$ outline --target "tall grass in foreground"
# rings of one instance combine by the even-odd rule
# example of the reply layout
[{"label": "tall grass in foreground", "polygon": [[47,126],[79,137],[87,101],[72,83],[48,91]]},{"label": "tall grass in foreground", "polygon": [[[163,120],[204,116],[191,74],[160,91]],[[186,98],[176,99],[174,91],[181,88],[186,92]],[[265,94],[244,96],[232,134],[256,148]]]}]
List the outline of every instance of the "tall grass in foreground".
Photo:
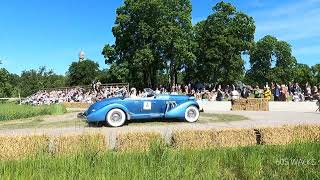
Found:
[{"label": "tall grass in foreground", "polygon": [[66,108],[62,105],[61,104],[51,105],[34,106],[26,105],[22,105],[11,103],[7,103],[3,104],[0,104],[0,121],[11,120],[16,119],[27,118],[42,115],[55,115],[62,114],[67,112]]},{"label": "tall grass in foreground", "polygon": [[22,160],[0,161],[0,177],[7,179],[222,179],[295,179],[320,179],[320,144],[316,143],[293,144],[281,146],[265,146],[265,145],[250,147],[213,149],[209,150],[188,150],[179,151],[168,147],[160,143],[154,143],[151,147],[150,151],[141,153],[133,152],[126,153],[112,152],[103,152],[85,151],[76,155],[39,155],[39,157]]}]

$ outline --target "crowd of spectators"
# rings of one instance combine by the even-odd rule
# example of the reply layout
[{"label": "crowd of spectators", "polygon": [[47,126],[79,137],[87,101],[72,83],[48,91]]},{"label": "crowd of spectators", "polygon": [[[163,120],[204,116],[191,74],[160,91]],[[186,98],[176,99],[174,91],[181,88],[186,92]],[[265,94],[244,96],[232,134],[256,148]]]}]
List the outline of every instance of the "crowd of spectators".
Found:
[{"label": "crowd of spectators", "polygon": [[[221,101],[228,100],[233,100],[241,98],[265,98],[270,100],[279,101],[296,101],[294,102],[303,101],[309,101],[318,100],[320,96],[320,87],[312,86],[308,83],[302,87],[297,83],[289,83],[288,85],[273,83],[271,83],[270,87],[267,83],[264,87],[254,86],[256,87],[248,86],[243,84],[231,85],[227,85],[223,87],[220,85],[215,86],[211,85],[198,87],[193,86],[190,84],[185,86],[179,85],[175,85],[170,88],[168,88],[161,86],[155,89],[156,94],[187,94],[195,96],[197,100]],[[140,91],[137,96],[144,95]]]},{"label": "crowd of spectators", "polygon": [[46,105],[59,103],[70,102],[77,102],[90,103],[90,104],[103,99],[112,97],[121,96],[127,91],[128,86],[125,85],[121,86],[108,86],[102,85],[99,81],[93,84],[89,87],[78,87],[66,88],[50,90],[41,90],[34,94],[26,98],[22,102],[23,104],[40,105],[44,104]]},{"label": "crowd of spectators", "polygon": [[[320,87],[314,86],[307,84],[302,87],[300,87],[298,83],[289,83],[288,85],[273,83],[269,86],[267,83],[262,89],[258,86],[253,87],[242,84],[221,86],[205,85],[198,86],[189,84],[190,85],[175,85],[171,87],[165,86],[160,86],[153,91],[154,94],[170,94],[174,95],[181,94],[186,94],[194,97],[198,100],[218,101],[233,100],[241,98],[265,98],[276,101],[307,101],[318,100],[320,96]],[[85,88],[83,87],[77,87],[60,89],[50,90],[42,90],[30,96],[23,100],[23,103],[35,105],[50,104],[69,102],[77,102],[92,103],[107,98],[120,96],[141,97],[146,97],[146,92],[132,88],[128,91],[128,85],[122,85],[120,86],[116,85],[112,86],[108,85],[103,85],[99,82],[93,82],[90,87]]]},{"label": "crowd of spectators", "polygon": [[216,93],[218,98],[215,99],[218,101],[225,99],[249,98],[247,97],[255,98],[265,98],[270,100],[279,101],[292,101],[296,102],[305,101],[309,101],[318,100],[320,96],[320,87],[314,86],[312,87],[308,84],[305,85],[304,88],[300,87],[298,83],[293,84],[289,82],[289,85],[273,83],[272,82],[270,87],[267,83],[262,89],[258,86],[253,87],[249,86],[245,86],[242,88],[236,88],[232,85],[232,89],[228,88],[221,90],[220,86],[217,91],[213,91],[213,95]]}]

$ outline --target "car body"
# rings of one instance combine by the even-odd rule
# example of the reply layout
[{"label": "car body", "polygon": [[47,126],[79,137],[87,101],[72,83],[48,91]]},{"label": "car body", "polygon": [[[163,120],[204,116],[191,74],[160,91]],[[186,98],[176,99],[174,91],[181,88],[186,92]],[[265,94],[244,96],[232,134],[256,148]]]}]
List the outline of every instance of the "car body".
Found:
[{"label": "car body", "polygon": [[[124,123],[124,121],[135,119],[157,119],[161,118],[172,119],[184,119],[190,122],[196,122],[199,116],[199,106],[194,97],[183,95],[154,95],[150,97],[134,98],[126,98],[120,97],[108,98],[98,102],[92,105],[86,110],[84,114],[88,122],[88,123],[101,122],[107,122],[108,125],[115,127],[122,126]],[[122,121],[117,123],[112,123],[112,121]]]}]

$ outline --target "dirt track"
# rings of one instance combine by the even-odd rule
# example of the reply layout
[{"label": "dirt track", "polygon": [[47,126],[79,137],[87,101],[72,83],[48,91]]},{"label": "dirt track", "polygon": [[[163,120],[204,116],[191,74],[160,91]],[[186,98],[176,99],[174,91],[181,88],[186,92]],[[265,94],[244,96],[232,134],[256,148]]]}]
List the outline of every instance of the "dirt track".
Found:
[{"label": "dirt track", "polygon": [[[64,128],[33,128],[4,130],[0,130],[0,134],[12,135],[23,134],[41,134],[43,133],[55,135],[74,133],[81,133],[89,131],[111,133],[111,134],[123,132],[142,131],[157,131],[165,134],[169,133],[173,130],[194,129],[222,128],[252,128],[266,126],[264,127],[269,127],[287,125],[310,124],[320,124],[320,113],[312,113],[290,112],[233,112],[215,112],[213,113],[233,114],[247,116],[249,120],[223,122],[194,123],[192,124],[182,122],[170,123],[163,122],[162,124],[150,122],[146,123],[140,123],[137,125],[131,126],[130,124],[119,128],[101,127],[85,127],[79,123],[80,124],[75,123],[74,125]],[[68,113],[64,115],[54,116],[44,116],[43,118],[48,121],[59,121],[74,120],[77,116],[77,111],[72,113]]]}]

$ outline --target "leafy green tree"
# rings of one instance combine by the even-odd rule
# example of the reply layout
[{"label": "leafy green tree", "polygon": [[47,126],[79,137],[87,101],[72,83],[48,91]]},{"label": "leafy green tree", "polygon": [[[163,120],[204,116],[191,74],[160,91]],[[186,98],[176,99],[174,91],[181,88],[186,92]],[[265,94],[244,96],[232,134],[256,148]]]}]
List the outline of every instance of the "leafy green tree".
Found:
[{"label": "leafy green tree", "polygon": [[300,63],[296,64],[294,68],[293,69],[293,82],[298,83],[303,85],[307,83],[312,83],[312,73],[311,69],[308,65],[304,64],[298,64]]},{"label": "leafy green tree", "polygon": [[291,45],[289,43],[282,41],[278,41],[276,45],[275,50],[276,63],[274,68],[273,69],[272,75],[269,76],[276,81],[276,82],[288,84],[288,82],[293,81],[294,73],[294,67],[296,66],[297,62],[296,58],[292,55]]},{"label": "leafy green tree", "polygon": [[31,69],[33,70],[26,70],[22,72],[20,79],[19,87],[21,90],[21,96],[25,97],[30,95],[38,91],[43,88],[44,88],[44,82],[40,79],[42,79],[40,73],[41,75],[41,70],[39,70],[40,72],[37,71],[37,70]]},{"label": "leafy green tree", "polygon": [[242,79],[244,72],[244,61],[241,57],[242,54],[248,52],[253,47],[254,43],[255,24],[253,18],[241,12],[237,11],[235,7],[229,3],[221,2],[213,6],[213,13],[205,20],[198,23],[195,27],[195,32],[196,46],[195,53],[197,58],[197,62],[195,67],[198,80],[202,82],[219,83],[230,83]]},{"label": "leafy green tree", "polygon": [[115,63],[113,63],[110,67],[109,69],[105,69],[101,72],[99,76],[99,80],[103,83],[125,83],[127,82],[128,68],[126,64],[124,63],[118,65]]},{"label": "leafy green tree", "polygon": [[250,59],[251,69],[247,71],[246,77],[247,75],[247,81],[249,78],[249,83],[252,84],[254,82],[260,85],[260,86],[263,85],[271,80],[270,78],[272,67],[272,63],[275,59],[275,53],[274,51],[277,43],[277,39],[273,36],[267,35],[257,42],[254,47],[250,52]]},{"label": "leafy green tree", "polygon": [[312,84],[314,85],[318,85],[319,87],[320,83],[320,64],[317,64],[311,67],[312,75]]},{"label": "leafy green tree", "polygon": [[123,5],[117,9],[117,16],[113,30],[116,41],[114,45],[106,45],[102,53],[106,59],[106,64],[118,63],[116,64],[128,63],[128,81],[135,86],[154,86],[158,84],[158,73],[164,69],[169,72],[171,83],[177,82],[177,71],[182,69],[185,63],[195,60],[195,58],[192,52],[192,34],[191,11],[191,4],[189,0],[125,0]]},{"label": "leafy green tree", "polygon": [[257,42],[255,46],[251,49],[250,54],[250,62],[251,68],[246,75],[246,79],[251,83],[255,82],[260,85],[264,85],[267,82],[287,83],[294,80],[294,68],[297,62],[295,58],[292,54],[291,46],[287,42],[281,41],[274,37],[269,35],[267,35]]},{"label": "leafy green tree", "polygon": [[[19,82],[18,85],[18,88],[17,88],[20,92],[22,97],[25,97],[30,95],[40,90],[40,89],[49,88],[54,88],[61,87],[65,86],[65,77],[61,75],[58,75],[53,72],[53,70],[47,70],[46,67],[41,67],[37,70],[33,69],[27,71],[23,71],[19,79],[17,79],[18,77],[17,76],[13,77],[12,78]],[[17,82],[13,85],[16,86]]]},{"label": "leafy green tree", "polygon": [[0,97],[11,97],[12,93],[13,93],[13,87],[10,83],[10,74],[6,69],[2,68],[0,70]]},{"label": "leafy green tree", "polygon": [[87,85],[91,84],[93,80],[97,80],[98,76],[100,72],[99,68],[99,64],[91,60],[88,59],[83,61],[77,62],[73,62],[70,66],[66,74],[67,74],[67,84],[71,86],[83,85]]}]

